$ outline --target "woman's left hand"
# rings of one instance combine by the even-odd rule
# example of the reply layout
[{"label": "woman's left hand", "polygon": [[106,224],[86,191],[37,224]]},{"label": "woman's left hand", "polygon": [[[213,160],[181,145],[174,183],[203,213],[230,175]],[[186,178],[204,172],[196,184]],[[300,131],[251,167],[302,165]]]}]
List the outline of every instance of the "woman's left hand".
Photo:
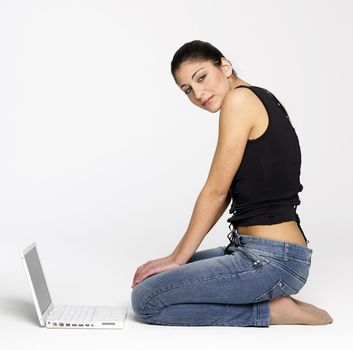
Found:
[{"label": "woman's left hand", "polygon": [[176,268],[181,266],[181,264],[177,263],[172,256],[168,256],[166,257],[149,261],[139,267],[136,271],[134,276],[132,286],[130,287],[135,288],[136,284],[141,282],[146,278],[151,275],[160,273],[161,272]]}]

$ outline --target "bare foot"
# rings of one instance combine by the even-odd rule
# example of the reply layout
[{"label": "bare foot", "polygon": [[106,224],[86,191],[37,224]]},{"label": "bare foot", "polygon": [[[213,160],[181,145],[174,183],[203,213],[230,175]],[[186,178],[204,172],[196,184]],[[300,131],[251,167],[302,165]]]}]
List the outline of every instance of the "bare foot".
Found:
[{"label": "bare foot", "polygon": [[327,316],[329,316],[330,322],[328,323],[333,323],[333,320],[326,310],[320,308],[312,304],[301,301],[296,299],[291,296],[289,297],[298,305],[309,312],[318,312]]},{"label": "bare foot", "polygon": [[296,304],[300,306],[309,310],[313,308],[324,311],[326,311],[312,304],[306,303],[297,299],[293,298],[295,297],[289,296]]},{"label": "bare foot", "polygon": [[282,297],[278,297],[270,300],[270,324],[294,324],[317,325],[325,325],[333,322],[332,318],[326,311],[315,306],[311,304],[305,303],[295,299],[289,296],[284,296]]}]

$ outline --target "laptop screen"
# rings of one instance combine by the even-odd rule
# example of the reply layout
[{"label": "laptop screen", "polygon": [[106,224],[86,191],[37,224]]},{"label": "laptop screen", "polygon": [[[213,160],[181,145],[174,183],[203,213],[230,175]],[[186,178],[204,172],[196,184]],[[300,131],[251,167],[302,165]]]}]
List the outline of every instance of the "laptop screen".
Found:
[{"label": "laptop screen", "polygon": [[36,296],[40,309],[42,316],[51,304],[51,300],[49,292],[44,276],[40,262],[38,256],[37,251],[34,245],[33,248],[28,251],[24,256],[28,269]]}]

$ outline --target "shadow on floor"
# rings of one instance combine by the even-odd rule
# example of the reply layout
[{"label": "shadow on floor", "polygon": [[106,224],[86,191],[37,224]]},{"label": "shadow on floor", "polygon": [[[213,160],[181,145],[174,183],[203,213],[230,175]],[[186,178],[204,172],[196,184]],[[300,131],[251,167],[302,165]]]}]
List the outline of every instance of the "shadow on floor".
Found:
[{"label": "shadow on floor", "polygon": [[33,325],[39,325],[39,321],[37,317],[35,307],[33,303],[27,300],[22,299],[14,297],[0,297],[0,308],[2,314],[6,314],[15,318],[20,319],[24,321]]}]

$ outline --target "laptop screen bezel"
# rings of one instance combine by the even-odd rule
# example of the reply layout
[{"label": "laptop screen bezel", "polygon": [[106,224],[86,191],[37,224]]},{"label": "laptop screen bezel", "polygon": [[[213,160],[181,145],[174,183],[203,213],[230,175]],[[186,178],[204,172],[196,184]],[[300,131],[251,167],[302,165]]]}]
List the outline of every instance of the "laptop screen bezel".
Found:
[{"label": "laptop screen bezel", "polygon": [[[22,251],[21,256],[27,277],[31,291],[35,306],[40,325],[45,326],[48,314],[54,309],[54,307],[53,303],[49,289],[44,273],[38,252],[37,247],[35,242],[32,243],[32,244]],[[25,257],[32,249],[36,249],[36,251],[45,282],[47,287],[50,300],[50,304],[45,311],[42,315],[39,304],[37,297],[28,267]]]}]

